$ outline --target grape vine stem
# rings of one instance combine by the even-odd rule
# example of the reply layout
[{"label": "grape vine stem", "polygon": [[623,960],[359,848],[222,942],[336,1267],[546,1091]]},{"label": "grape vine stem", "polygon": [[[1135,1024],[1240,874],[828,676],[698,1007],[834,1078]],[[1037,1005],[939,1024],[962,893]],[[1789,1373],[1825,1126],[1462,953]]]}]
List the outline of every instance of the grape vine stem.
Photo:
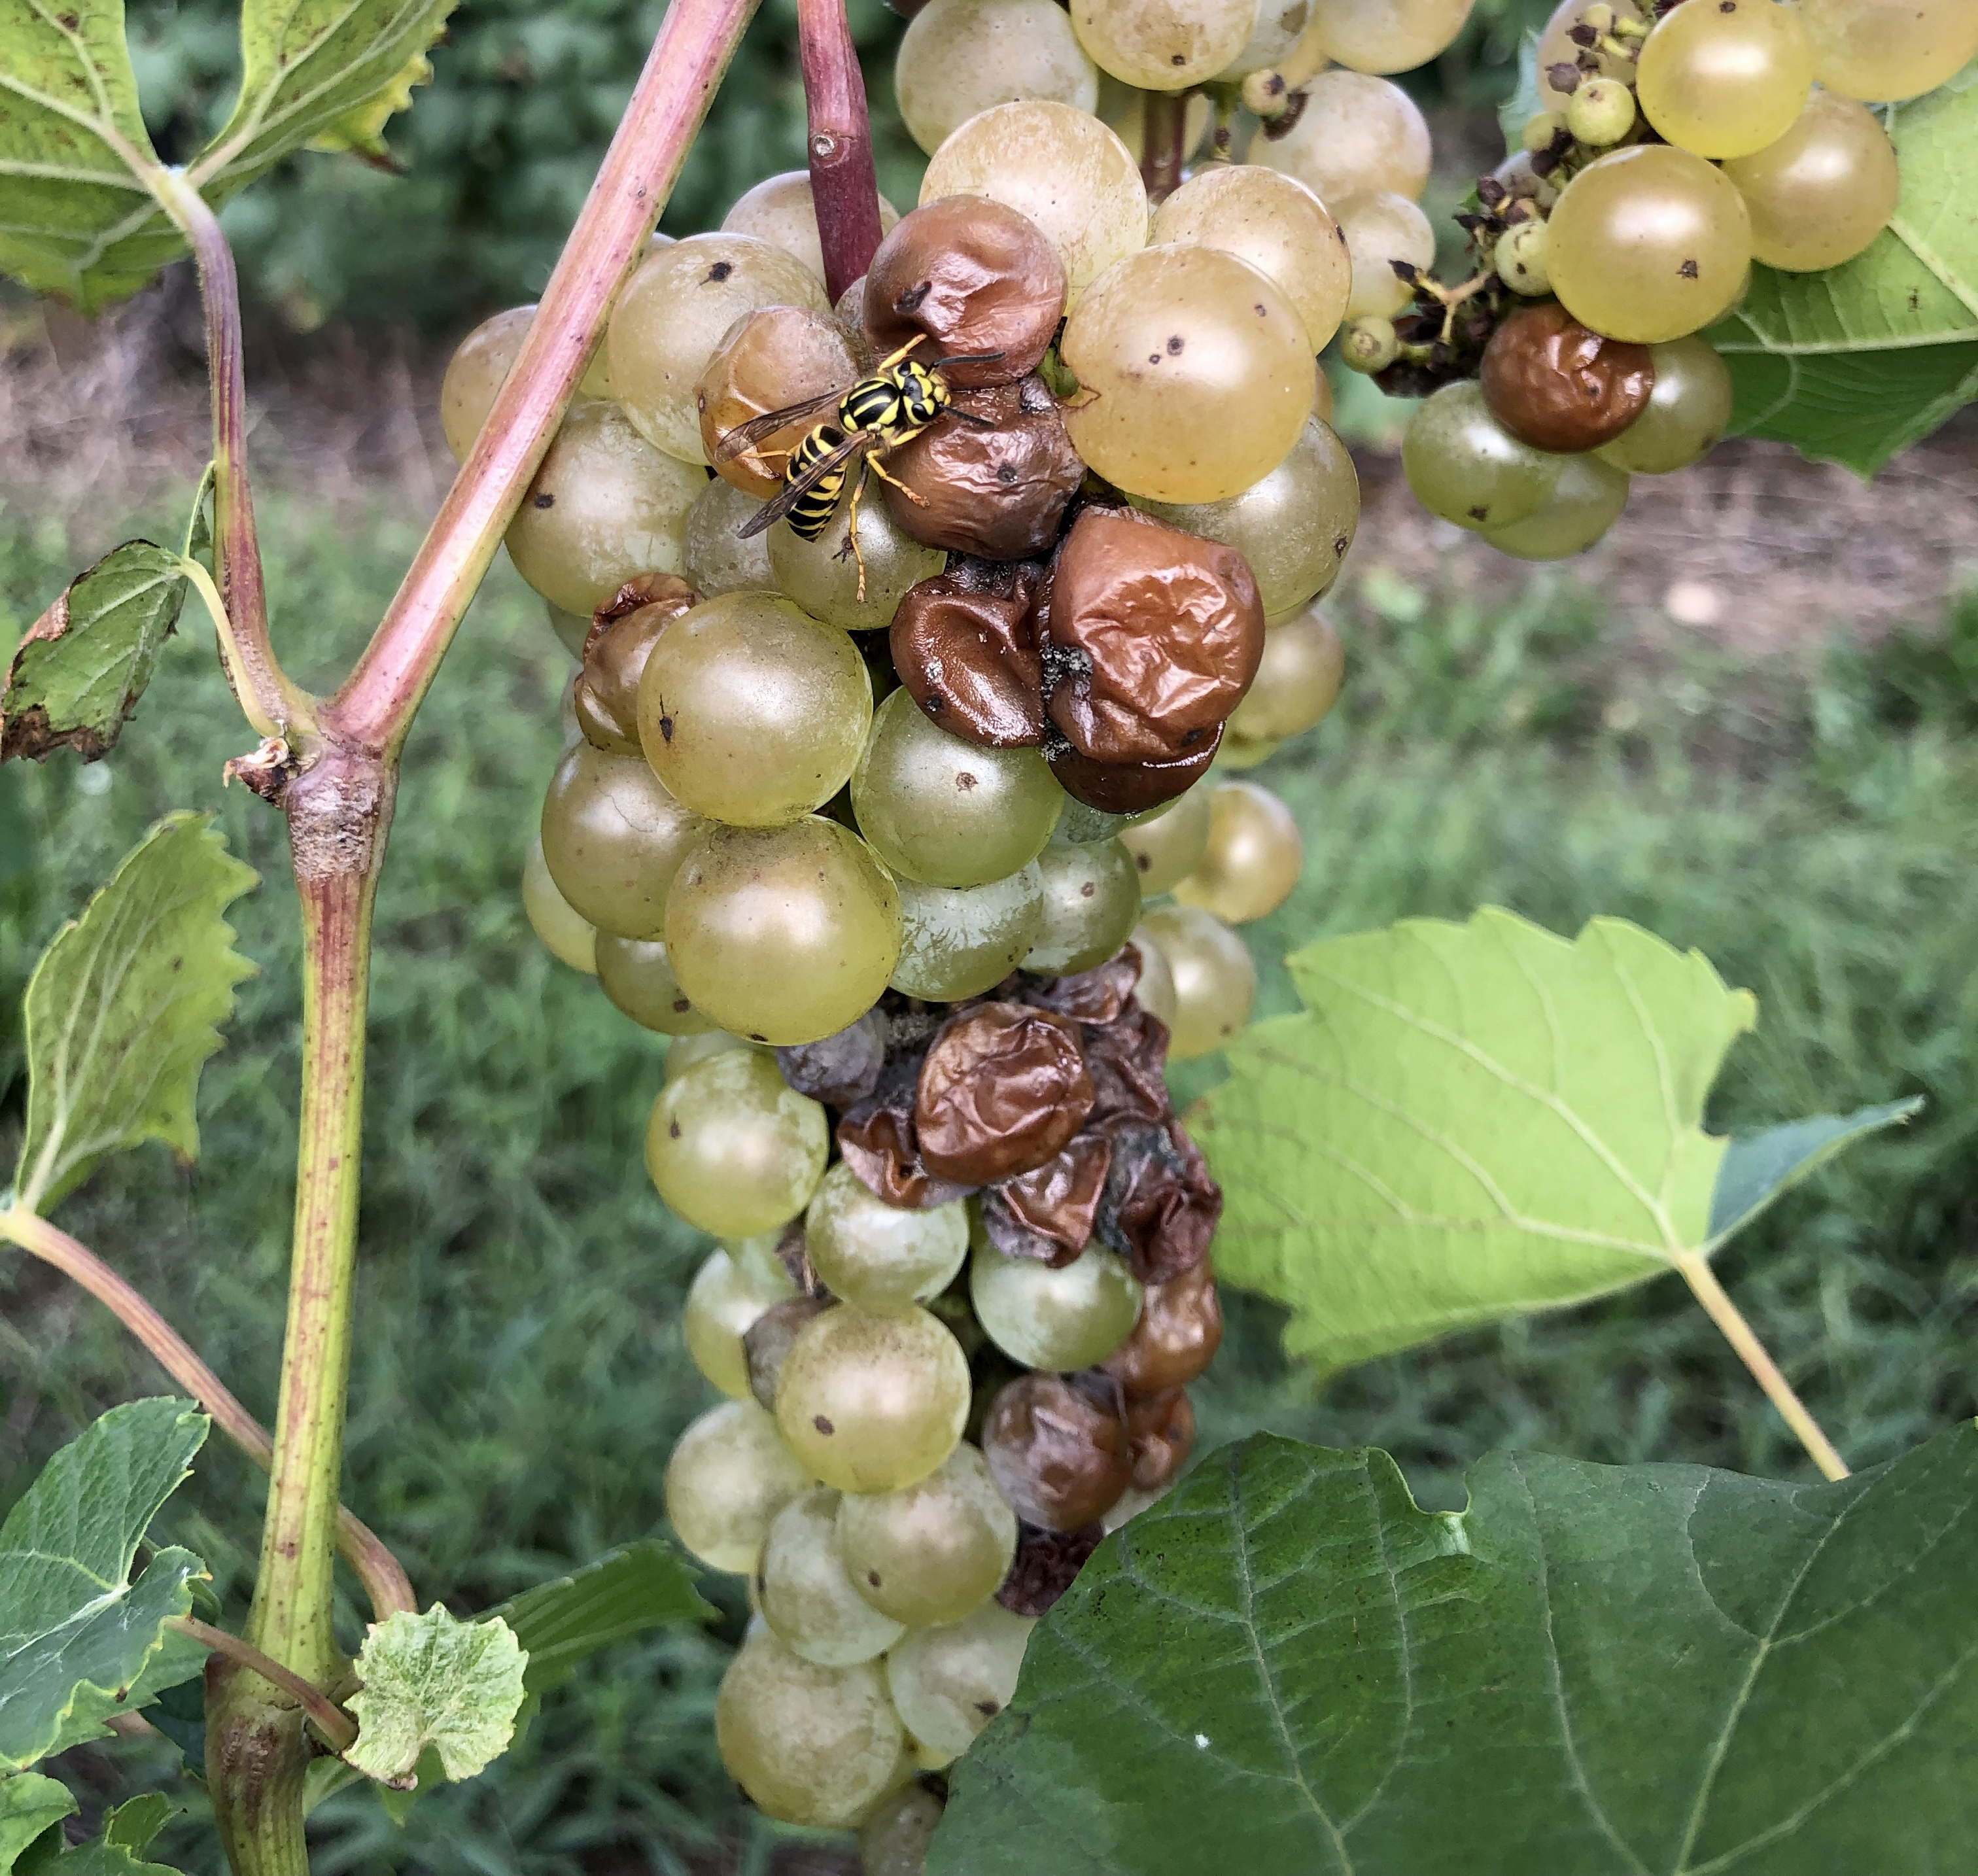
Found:
[{"label": "grape vine stem", "polygon": [[1143,97],[1142,177],[1150,205],[1156,207],[1180,185],[1186,151],[1186,127],[1191,92],[1147,92]]},{"label": "grape vine stem", "polygon": [[256,1673],[269,1682],[292,1696],[331,1747],[340,1755],[356,1742],[359,1727],[349,1715],[316,1688],[239,1637],[194,1617],[170,1618],[167,1626],[214,1653],[223,1656]]},{"label": "grape vine stem", "polygon": [[882,236],[868,108],[862,71],[842,0],[797,0],[799,58],[807,108],[809,170],[823,259],[827,295],[834,304],[868,270]]}]

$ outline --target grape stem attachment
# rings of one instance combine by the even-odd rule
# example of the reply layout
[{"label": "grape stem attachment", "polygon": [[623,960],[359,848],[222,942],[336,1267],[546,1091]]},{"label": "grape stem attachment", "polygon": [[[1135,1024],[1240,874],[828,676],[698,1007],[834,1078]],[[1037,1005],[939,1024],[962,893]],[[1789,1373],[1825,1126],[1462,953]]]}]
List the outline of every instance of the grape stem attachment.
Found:
[{"label": "grape stem attachment", "polygon": [[1150,206],[1156,207],[1180,185],[1186,151],[1186,126],[1192,91],[1146,92],[1143,98],[1141,174]]},{"label": "grape stem attachment", "polygon": [[824,264],[826,294],[834,304],[868,270],[882,234],[867,98],[861,68],[842,0],[797,0],[799,59],[807,109],[809,170]]}]

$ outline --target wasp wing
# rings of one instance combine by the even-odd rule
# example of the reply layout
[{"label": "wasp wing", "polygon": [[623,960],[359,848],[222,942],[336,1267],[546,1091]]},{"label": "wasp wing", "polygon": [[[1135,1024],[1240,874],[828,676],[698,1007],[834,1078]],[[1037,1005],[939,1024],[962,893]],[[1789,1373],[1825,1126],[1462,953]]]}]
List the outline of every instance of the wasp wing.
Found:
[{"label": "wasp wing", "polygon": [[739,538],[746,539],[761,533],[787,515],[813,488],[846,462],[862,455],[878,440],[872,432],[859,432],[849,435],[806,468],[802,475],[789,482],[736,531]]},{"label": "wasp wing", "polygon": [[779,432],[828,409],[835,409],[849,387],[842,387],[757,417],[723,433],[716,445],[713,456],[717,462],[731,462]]}]

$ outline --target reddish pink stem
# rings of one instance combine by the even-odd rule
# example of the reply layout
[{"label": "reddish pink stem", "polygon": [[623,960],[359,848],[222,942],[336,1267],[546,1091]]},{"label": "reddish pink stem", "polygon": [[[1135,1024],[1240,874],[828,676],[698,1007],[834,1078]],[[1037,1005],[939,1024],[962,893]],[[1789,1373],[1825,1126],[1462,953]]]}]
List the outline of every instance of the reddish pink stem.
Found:
[{"label": "reddish pink stem", "polygon": [[825,266],[826,292],[834,303],[867,271],[882,235],[868,112],[862,73],[842,0],[797,0],[799,52],[809,117],[809,166]]}]

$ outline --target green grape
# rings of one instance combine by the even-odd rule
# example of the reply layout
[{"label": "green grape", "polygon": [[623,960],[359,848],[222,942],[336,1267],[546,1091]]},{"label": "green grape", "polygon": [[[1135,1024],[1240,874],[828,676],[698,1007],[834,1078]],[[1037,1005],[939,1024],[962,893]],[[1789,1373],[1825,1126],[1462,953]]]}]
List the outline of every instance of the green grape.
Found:
[{"label": "green grape", "polygon": [[1066,11],[1051,0],[932,0],[910,19],[895,57],[895,93],[905,127],[923,151],[931,155],[948,137],[981,111],[1002,103],[1027,100],[1051,100],[1090,114],[1098,107],[1098,71],[1077,41]]},{"label": "green grape", "polygon": [[903,687],[886,698],[874,716],[869,739],[851,778],[851,801],[861,832],[888,868],[921,884],[952,888],[978,887],[1005,878],[1036,859],[1050,839],[1065,799],[1041,755],[1034,748],[981,748],[933,724]]},{"label": "green grape", "polygon": [[1568,111],[1570,102],[1570,96],[1560,109],[1540,111],[1528,118],[1523,126],[1520,142],[1526,154],[1535,155],[1550,148],[1563,131],[1570,134]]},{"label": "green grape", "polygon": [[1750,217],[1734,184],[1711,163],[1688,151],[1664,145],[1641,145],[1612,152],[1578,174],[1563,192],[1550,220],[1546,264],[1556,294],[1579,323],[1608,337],[1640,343],[1659,342],[1685,336],[1713,322],[1731,307],[1742,290],[1751,256]]},{"label": "green grape", "polygon": [[1282,745],[1283,739],[1254,739],[1233,733],[1226,733],[1218,752],[1216,765],[1219,769],[1235,773],[1255,768],[1275,755]]},{"label": "green grape", "polygon": [[[869,484],[858,513],[858,554],[851,551],[850,504],[844,502],[815,541],[803,540],[784,522],[768,531],[769,554],[776,586],[812,616],[847,631],[885,629],[909,587],[945,570],[946,552],[918,543],[900,528],[877,495],[876,484]],[[862,556],[864,598],[859,597]]]},{"label": "green grape", "polygon": [[1299,314],[1311,352],[1321,351],[1337,329],[1344,314],[1351,283],[1351,266],[1343,235],[1331,214],[1306,184],[1282,171],[1255,164],[1222,164],[1199,170],[1155,210],[1152,232],[1153,243],[1190,244],[1226,250],[1251,264],[1278,286]]},{"label": "green grape", "polygon": [[1067,430],[1080,458],[1128,494],[1163,501],[1218,502],[1240,492],[1283,462],[1305,428],[1313,395],[1313,362],[1301,319],[1286,296],[1248,262],[1216,248],[1166,244],[1130,255],[1112,267],[1070,310],[1061,336],[1061,356],[1090,398],[1065,410]]},{"label": "green grape", "polygon": [[963,1441],[936,1471],[912,1484],[884,1494],[842,1495],[837,1510],[837,1549],[854,1586],[875,1609],[910,1627],[957,1622],[981,1605],[1002,1583],[1014,1559],[1017,1537],[1017,1517],[997,1489],[979,1447]]},{"label": "green grape", "polygon": [[723,1393],[737,1400],[749,1399],[751,1392],[743,1337],[759,1316],[772,1305],[797,1294],[796,1287],[775,1251],[779,1234],[768,1233],[714,1251],[703,1263],[688,1289],[682,1318],[684,1338],[690,1356],[702,1375]]},{"label": "green grape", "polygon": [[706,1411],[690,1424],[674,1448],[665,1468],[664,1495],[667,1517],[683,1547],[710,1568],[745,1575],[754,1571],[769,1524],[782,1507],[815,1482],[786,1448],[770,1415],[751,1400],[729,1400]]},{"label": "green grape", "polygon": [[1178,1008],[1175,979],[1164,955],[1143,927],[1137,926],[1130,937],[1140,958],[1140,974],[1133,993],[1137,1003],[1171,1029]]},{"label": "green grape", "polygon": [[1533,448],[1513,438],[1496,422],[1477,382],[1463,381],[1442,387],[1417,406],[1410,419],[1403,442],[1403,468],[1416,498],[1432,513],[1472,530],[1506,524],[1533,512],[1546,500],[1558,477],[1560,458]]},{"label": "green grape", "polygon": [[1276,70],[1295,48],[1310,24],[1312,10],[1312,0],[1270,0],[1258,7],[1256,22],[1251,36],[1234,59],[1217,76],[1219,83],[1232,83],[1254,72]]},{"label": "green grape", "polygon": [[1208,789],[1195,786],[1180,795],[1159,814],[1123,830],[1117,838],[1133,861],[1143,898],[1164,893],[1195,869],[1206,847],[1209,836],[1210,813]]},{"label": "green grape", "polygon": [[1070,21],[1080,44],[1100,68],[1126,84],[1153,92],[1186,91],[1222,71],[1250,40],[1256,19],[1256,0],[1070,0]]},{"label": "green grape", "polygon": [[1839,265],[1862,252],[1887,226],[1896,208],[1900,182],[1896,151],[1877,118],[1854,99],[1816,91],[1797,121],[1777,141],[1755,154],[1726,164],[1724,170],[1743,197],[1751,220],[1753,258],[1765,265],[1794,272],[1815,271]]},{"label": "green grape", "polygon": [[1772,0],[1687,0],[1659,19],[1641,49],[1637,81],[1641,112],[1665,141],[1698,156],[1718,160],[1751,154],[1784,135],[1806,104],[1812,76],[1812,55],[1798,10]]},{"label": "green grape", "polygon": [[779,1226],[803,1210],[822,1176],[829,1148],[829,1124],[823,1107],[786,1085],[772,1056],[751,1050],[719,1053],[699,1061],[666,1086],[652,1109],[644,1142],[647,1166],[661,1198],[686,1222],[716,1236],[741,1239]]},{"label": "green grape", "polygon": [[1470,16],[1474,0],[1315,0],[1315,28],[1321,48],[1336,64],[1364,74],[1411,72],[1446,51]]},{"label": "green grape", "polygon": [[[545,610],[550,625],[560,642],[573,658],[580,662],[594,620],[589,616],[573,614],[546,601]],[[567,736],[574,736],[577,733],[574,717],[566,726]]]},{"label": "green grape", "polygon": [[[735,201],[721,222],[721,232],[754,237],[779,247],[799,261],[821,283],[825,272],[809,174],[805,170],[792,170],[772,175],[751,187]],[[878,197],[882,235],[899,220],[898,212],[883,195]]]},{"label": "green grape", "polygon": [[886,1797],[859,1827],[858,1852],[862,1876],[925,1876],[928,1849],[944,1811],[944,1801],[924,1786],[908,1785]]},{"label": "green grape", "polygon": [[769,1528],[756,1576],[761,1613],[772,1631],[796,1654],[822,1666],[847,1666],[875,1659],[905,1635],[905,1625],[882,1613],[859,1594],[840,1558],[835,1533],[840,1494],[820,1486],[793,1500],[780,1511]]},{"label": "green grape", "polygon": [[934,1753],[951,1759],[966,1751],[990,1719],[1007,1706],[1014,1693],[1021,1661],[1034,1619],[1016,1616],[991,1600],[958,1623],[913,1630],[885,1657],[887,1686],[901,1722],[911,1735]]},{"label": "green grape", "polygon": [[524,579],[554,606],[587,618],[630,580],[643,573],[680,571],[686,514],[704,484],[702,475],[650,445],[613,405],[593,402],[571,409],[523,498],[504,537],[511,558]]},{"label": "green grape", "polygon": [[1033,1259],[1007,1257],[987,1241],[978,1223],[970,1260],[969,1294],[977,1320],[991,1341],[1013,1360],[1027,1368],[1069,1372],[1095,1365],[1112,1353],[1131,1332],[1140,1315],[1142,1289],[1117,1254],[1091,1242],[1071,1262],[1057,1269]]},{"label": "green grape", "polygon": [[883,1673],[875,1663],[830,1668],[806,1661],[767,1630],[746,1639],[724,1675],[715,1709],[716,1738],[724,1767],[765,1813],[784,1822],[831,1829],[849,1829],[882,1798],[895,1782],[904,1743],[902,1729],[886,1692]]},{"label": "green grape", "polygon": [[[439,405],[442,427],[449,448],[457,460],[465,461],[510,369],[532,323],[536,308],[531,305],[508,309],[491,316],[466,336],[452,356],[442,384]],[[579,383],[580,397],[607,400],[611,395],[601,346]]]},{"label": "green grape", "polygon": [[1249,488],[1221,502],[1182,505],[1142,500],[1136,505],[1187,533],[1228,544],[1242,554],[1255,578],[1266,617],[1292,611],[1331,587],[1358,529],[1361,489],[1351,456],[1328,425],[1310,417],[1288,457]]},{"label": "green grape", "polygon": [[656,940],[627,939],[605,934],[597,941],[596,956],[599,984],[614,1005],[646,1028],[668,1035],[689,1035],[711,1030],[714,1026],[690,1004],[667,960],[663,944]]},{"label": "green grape", "polygon": [[710,1029],[705,1031],[673,1038],[667,1049],[665,1060],[665,1083],[670,1084],[696,1063],[719,1054],[754,1050],[758,1046],[741,1037],[718,1029]]},{"label": "green grape", "polygon": [[785,249],[752,235],[717,233],[693,235],[647,254],[622,287],[610,316],[605,343],[612,382],[627,419],[654,446],[686,464],[706,463],[695,395],[696,385],[728,329],[745,314],[769,306],[795,306],[829,312],[819,276]]},{"label": "green grape", "polygon": [[772,827],[796,822],[829,800],[852,776],[872,720],[872,681],[864,660],[844,631],[812,617],[786,598],[759,592],[737,592],[711,599],[671,621],[651,649],[639,683],[640,733],[649,763],[669,790],[696,812],[732,826]]},{"label": "green grape", "polygon": [[1565,457],[1553,493],[1538,511],[1515,523],[1481,531],[1483,538],[1500,551],[1526,561],[1562,559],[1584,551],[1603,536],[1625,508],[1629,490],[1629,475],[1596,454]]},{"label": "green grape", "polygon": [[570,905],[550,875],[540,838],[531,842],[523,870],[521,899],[525,917],[540,941],[557,961],[587,974],[597,974],[597,928]]},{"label": "green grape", "polygon": [[1434,228],[1417,203],[1397,194],[1371,191],[1338,202],[1335,207],[1351,259],[1352,283],[1346,311],[1349,319],[1392,316],[1409,304],[1414,290],[1394,270],[1395,262],[1426,270],[1434,260],[1436,243]]},{"label": "green grape", "polygon": [[[1549,236],[1546,223],[1533,219],[1517,223],[1499,237],[1493,250],[1493,268],[1502,281],[1514,292],[1527,297],[1542,296],[1551,291],[1546,260]],[[691,518],[690,521],[690,554],[691,551]]]},{"label": "green grape", "polygon": [[760,499],[717,476],[710,480],[689,512],[685,526],[683,549],[684,576],[690,585],[707,598],[740,591],[773,591],[776,582],[770,564],[766,534],[742,538],[737,531],[762,506]]},{"label": "green grape", "polygon": [[1322,71],[1305,87],[1306,104],[1290,131],[1278,139],[1256,138],[1248,160],[1283,171],[1305,183],[1336,216],[1341,203],[1355,195],[1385,191],[1414,200],[1427,186],[1431,160],[1431,134],[1421,112],[1406,92],[1386,79],[1340,68]]},{"label": "green grape", "polygon": [[978,113],[958,127],[936,150],[923,177],[918,200],[922,205],[952,195],[979,195],[1002,202],[1030,220],[1056,247],[1064,265],[1070,303],[1113,263],[1146,245],[1149,206],[1136,160],[1116,134],[1095,117],[1070,104],[1038,99],[999,104]]},{"label": "green grape", "polygon": [[[1566,126],[1575,140],[1589,148],[1606,148],[1620,143],[1634,127],[1637,111],[1636,94],[1623,80],[1595,78],[1583,81],[1572,94],[1566,111]],[[1771,6],[1775,0],[1758,0],[1759,4]]]},{"label": "green grape", "polygon": [[805,1213],[805,1247],[819,1279],[833,1294],[858,1309],[882,1314],[907,1311],[941,1293],[960,1269],[967,1251],[968,1228],[964,1202],[959,1199],[933,1207],[908,1209],[891,1206],[870,1190],[846,1163],[842,1160],[825,1173]]},{"label": "green grape", "polygon": [[1093,968],[1113,955],[1126,940],[1140,916],[1141,896],[1139,871],[1132,856],[1118,839],[1075,845],[1053,844],[1038,859],[1043,877],[1044,917],[1039,935],[1020,965],[1024,971],[1044,974],[1072,974]]},{"label": "green grape", "polygon": [[1173,888],[1179,902],[1213,913],[1226,924],[1238,925],[1262,918],[1281,905],[1297,883],[1302,865],[1303,842],[1295,820],[1279,798],[1254,783],[1242,782],[1219,784],[1209,793],[1212,826],[1200,865]]},{"label": "green grape", "polygon": [[1898,102],[1946,84],[1978,54],[1978,12],[1966,0],[1801,0],[1798,9],[1812,55],[1812,78],[1824,89],[1857,99]]},{"label": "green grape", "polygon": [[[1539,102],[1542,111],[1556,114],[1563,122],[1570,96],[1552,86],[1548,74],[1555,65],[1575,65],[1580,49],[1568,35],[1587,8],[1587,0],[1561,0],[1541,32],[1536,54]],[[1625,53],[1602,49],[1594,51],[1598,76],[1612,78],[1632,78],[1635,61]]]},{"label": "green grape", "polygon": [[938,1002],[953,1001],[988,991],[1017,968],[1036,940],[1044,918],[1042,872],[1034,862],[1004,878],[975,888],[929,887],[901,877],[896,882],[901,902],[903,930],[900,955],[891,979],[892,988],[908,996]]},{"label": "green grape", "polygon": [[1702,458],[1722,436],[1730,420],[1734,394],[1731,372],[1712,346],[1701,336],[1692,336],[1650,347],[1656,382],[1649,405],[1626,431],[1596,453],[1619,469],[1638,473],[1665,474],[1683,468]]},{"label": "green grape", "polygon": [[1400,353],[1400,339],[1392,322],[1384,317],[1362,317],[1348,322],[1341,336],[1339,356],[1348,369],[1369,376],[1381,371],[1394,362]]},{"label": "green grape", "polygon": [[968,1362],[951,1332],[924,1309],[880,1315],[841,1303],[815,1317],[802,1329],[782,1363],[776,1385],[776,1421],[799,1461],[842,1492],[881,1493],[909,1485],[936,1470],[956,1448],[967,1422],[971,1393]]},{"label": "green grape", "polygon": [[1171,1060],[1193,1060],[1222,1047],[1248,1022],[1256,989],[1255,968],[1242,939],[1213,915],[1196,908],[1177,905],[1153,908],[1146,915],[1144,928],[1168,964],[1176,990],[1176,1013],[1169,1022]]},{"label": "green grape", "polygon": [[897,961],[902,935],[899,895],[865,842],[833,822],[813,817],[776,829],[718,829],[688,856],[669,895],[665,937],[670,958],[692,1002],[717,1023],[753,1040],[782,1047],[821,1039],[855,1022],[884,992]]},{"label": "green grape", "polygon": [[1268,627],[1259,668],[1250,689],[1228,720],[1226,736],[1253,742],[1278,742],[1311,730],[1327,716],[1338,698],[1344,676],[1344,651],[1338,632],[1317,605]]},{"label": "green grape", "polygon": [[569,902],[601,931],[624,937],[648,938],[660,936],[670,886],[686,854],[708,830],[708,822],[678,803],[640,757],[610,754],[580,739],[564,753],[546,793],[541,822],[542,849],[551,875]]}]

